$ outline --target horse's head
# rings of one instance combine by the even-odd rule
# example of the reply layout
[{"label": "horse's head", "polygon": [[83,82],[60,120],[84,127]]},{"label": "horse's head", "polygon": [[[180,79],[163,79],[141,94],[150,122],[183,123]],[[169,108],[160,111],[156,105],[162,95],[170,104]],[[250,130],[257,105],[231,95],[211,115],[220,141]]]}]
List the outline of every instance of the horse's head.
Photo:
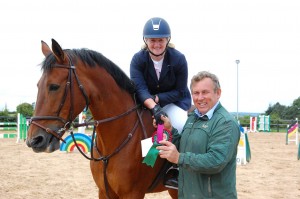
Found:
[{"label": "horse's head", "polygon": [[76,61],[74,55],[67,50],[63,50],[57,42],[52,39],[52,51],[46,43],[42,41],[42,51],[45,56],[45,59],[42,65],[43,74],[38,82],[38,92],[34,114],[34,117],[31,118],[31,124],[28,133],[28,137],[26,142],[29,147],[32,147],[35,152],[52,152],[60,148],[60,140],[63,141],[62,137],[65,132],[70,126],[72,122],[76,117],[88,104],[88,97],[85,90],[80,82],[76,72],[76,67],[72,64]]}]

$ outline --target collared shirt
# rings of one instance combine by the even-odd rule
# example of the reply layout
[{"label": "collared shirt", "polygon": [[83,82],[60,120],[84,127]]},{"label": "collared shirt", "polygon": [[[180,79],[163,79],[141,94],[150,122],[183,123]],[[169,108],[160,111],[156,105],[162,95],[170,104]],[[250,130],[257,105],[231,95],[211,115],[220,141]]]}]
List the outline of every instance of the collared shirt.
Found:
[{"label": "collared shirt", "polygon": [[209,118],[207,119],[211,119],[213,115],[215,109],[218,105],[220,102],[218,101],[213,107],[212,109],[211,109],[204,115],[199,112],[197,108],[194,110],[195,113],[198,117],[203,118],[205,116]]}]

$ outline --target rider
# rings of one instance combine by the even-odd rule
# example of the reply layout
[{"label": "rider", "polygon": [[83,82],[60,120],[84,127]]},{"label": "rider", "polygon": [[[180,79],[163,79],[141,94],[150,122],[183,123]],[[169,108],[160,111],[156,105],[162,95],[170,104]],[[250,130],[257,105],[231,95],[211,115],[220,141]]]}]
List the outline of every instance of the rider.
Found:
[{"label": "rider", "polygon": [[143,31],[143,38],[144,44],[141,50],[134,54],[130,66],[130,76],[136,86],[137,97],[140,102],[151,111],[157,122],[158,123],[162,123],[160,116],[163,115],[168,115],[174,126],[180,133],[187,119],[187,112],[191,106],[191,96],[188,87],[188,65],[185,57],[180,51],[176,50],[174,45],[170,43],[171,35],[171,31],[167,21],[162,18],[156,17],[148,20],[145,25]]}]

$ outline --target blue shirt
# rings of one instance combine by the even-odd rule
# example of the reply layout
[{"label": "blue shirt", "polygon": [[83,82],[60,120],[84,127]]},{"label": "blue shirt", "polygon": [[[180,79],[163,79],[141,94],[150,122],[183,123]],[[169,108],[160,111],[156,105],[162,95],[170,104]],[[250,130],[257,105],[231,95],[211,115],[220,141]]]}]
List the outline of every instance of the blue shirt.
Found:
[{"label": "blue shirt", "polygon": [[213,115],[214,111],[220,102],[218,101],[213,107],[213,108],[208,111],[205,115],[203,115],[199,112],[197,108],[194,110],[195,114],[199,117],[202,117],[206,115],[208,118],[209,119],[211,119]]}]

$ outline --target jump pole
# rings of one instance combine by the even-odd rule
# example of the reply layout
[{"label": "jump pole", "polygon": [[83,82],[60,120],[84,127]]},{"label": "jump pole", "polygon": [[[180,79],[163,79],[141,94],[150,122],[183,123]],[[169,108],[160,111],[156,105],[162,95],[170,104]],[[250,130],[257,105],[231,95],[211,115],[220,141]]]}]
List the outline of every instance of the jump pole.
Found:
[{"label": "jump pole", "polygon": [[[294,122],[292,124],[288,125],[287,126],[286,141],[287,146],[290,142],[295,142],[296,146],[297,145],[299,144],[299,140],[298,125],[299,125],[298,122],[298,118],[296,118]],[[294,137],[294,139],[291,139],[291,137]]]},{"label": "jump pole", "polygon": [[18,113],[17,116],[17,139],[16,143],[20,143],[21,140],[25,141],[27,137],[28,124],[26,119],[27,118],[22,115],[23,114]]}]

